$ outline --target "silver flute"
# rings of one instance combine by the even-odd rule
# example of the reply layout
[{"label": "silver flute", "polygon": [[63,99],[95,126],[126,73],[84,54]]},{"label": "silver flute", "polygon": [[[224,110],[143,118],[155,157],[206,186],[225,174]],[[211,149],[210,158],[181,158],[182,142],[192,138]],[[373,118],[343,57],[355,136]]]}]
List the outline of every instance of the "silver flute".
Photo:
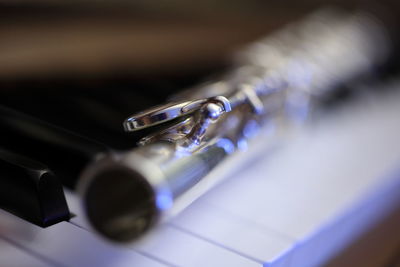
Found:
[{"label": "silver flute", "polygon": [[187,197],[203,183],[218,166],[223,165],[227,158],[246,145],[248,141],[264,131],[272,123],[283,129],[304,121],[319,99],[345,82],[371,72],[376,66],[384,61],[389,51],[389,42],[383,26],[369,14],[360,12],[351,14],[336,10],[325,10],[316,13],[300,23],[295,23],[251,45],[235,56],[231,70],[211,81],[189,89],[171,98],[171,102],[161,106],[154,107],[129,117],[124,123],[124,129],[129,132],[160,125],[154,133],[140,140],[138,147],[130,151],[110,154],[95,161],[83,172],[79,187],[87,219],[95,230],[108,239],[118,242],[128,242],[141,236],[168,213],[180,199],[185,199],[186,205],[200,194]]}]

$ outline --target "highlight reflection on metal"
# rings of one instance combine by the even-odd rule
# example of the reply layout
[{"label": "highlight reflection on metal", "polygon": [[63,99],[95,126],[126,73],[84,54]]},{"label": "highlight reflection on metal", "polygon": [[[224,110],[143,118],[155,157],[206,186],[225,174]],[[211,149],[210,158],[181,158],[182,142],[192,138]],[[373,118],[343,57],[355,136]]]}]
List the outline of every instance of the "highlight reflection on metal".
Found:
[{"label": "highlight reflection on metal", "polygon": [[[209,124],[217,120],[223,113],[231,111],[231,105],[227,98],[223,96],[217,96],[204,99],[192,101],[187,101],[159,106],[155,107],[131,116],[124,123],[124,127],[126,131],[135,131],[167,122],[177,118],[183,118],[193,113],[199,114],[195,124],[187,134],[185,140],[183,139],[179,144],[189,146],[192,144],[200,144],[202,138]],[[145,143],[143,139],[141,143]]]},{"label": "highlight reflection on metal", "polygon": [[95,229],[109,239],[120,242],[133,240],[141,235],[159,220],[165,209],[169,209],[174,201],[195,186],[216,166],[227,156],[238,150],[247,148],[248,140],[256,136],[257,132],[270,130],[278,127],[285,128],[304,119],[320,96],[325,94],[341,83],[369,71],[377,64],[385,59],[388,42],[380,25],[366,14],[345,14],[335,11],[323,11],[313,15],[302,23],[295,24],[252,45],[242,53],[237,55],[236,62],[231,71],[214,81],[200,85],[173,97],[172,104],[156,107],[132,116],[125,121],[124,126],[125,130],[132,131],[170,122],[166,128],[140,140],[138,148],[124,153],[111,155],[93,163],[83,174],[80,187],[83,195],[85,209],[89,220]]},{"label": "highlight reflection on metal", "polygon": [[216,119],[225,112],[229,112],[231,109],[229,102],[225,97],[222,96],[212,97],[212,98],[193,101],[186,101],[178,103],[171,103],[164,105],[151,108],[147,110],[131,116],[123,123],[125,131],[134,131],[157,125],[178,118],[186,116],[201,109],[202,109],[202,112],[206,112],[205,116],[212,119]]}]

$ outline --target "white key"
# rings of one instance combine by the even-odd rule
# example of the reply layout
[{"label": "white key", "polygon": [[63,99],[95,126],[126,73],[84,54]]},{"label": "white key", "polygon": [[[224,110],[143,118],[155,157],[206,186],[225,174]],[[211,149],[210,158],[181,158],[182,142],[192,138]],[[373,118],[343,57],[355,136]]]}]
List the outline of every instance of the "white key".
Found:
[{"label": "white key", "polygon": [[[250,258],[253,258],[263,263],[270,264],[281,255],[290,250],[294,243],[294,240],[252,222],[231,214],[223,210],[212,206],[199,200],[194,203],[174,219],[171,224],[192,233],[237,252]],[[289,265],[289,259],[285,259],[285,266]]]},{"label": "white key", "polygon": [[379,188],[367,197],[367,201],[363,201],[358,205],[348,210],[343,211],[341,215],[319,229],[316,229],[315,233],[302,241],[294,250],[291,256],[293,264],[297,267],[320,266],[333,257],[340,251],[353,241],[358,239],[365,232],[400,206],[400,179],[398,179],[386,185],[384,189]]},{"label": "white key", "polygon": [[[257,266],[261,266],[261,263],[243,256],[219,246],[203,240],[197,237],[165,225],[161,225],[155,229],[147,236],[137,244],[131,245],[134,249],[152,257],[159,259],[172,265],[183,266]],[[71,221],[84,228],[91,230],[87,222],[82,218],[83,214],[77,196],[72,192],[66,192],[67,201],[70,207],[71,211],[77,215]],[[199,254],[200,252],[204,253],[201,258]]]},{"label": "white key", "polygon": [[[120,267],[125,266],[161,267],[165,265],[153,260],[125,247],[112,245],[97,237],[93,234],[87,231],[67,222],[62,222],[44,229],[26,222],[14,216],[14,222],[28,229],[31,234],[25,237],[5,234],[7,238],[13,241],[23,247],[47,258],[63,266],[116,266]],[[0,211],[0,216],[13,216],[1,210]]]},{"label": "white key", "polygon": [[5,240],[0,237],[0,265],[10,267],[49,267],[53,265],[39,258],[32,255],[28,252],[20,248]]},{"label": "white key", "polygon": [[214,245],[201,239],[183,232],[167,225],[162,225],[156,228],[142,239],[132,245],[133,248],[149,255],[160,258],[169,263],[176,266],[199,267],[207,266],[208,267],[218,267],[222,266],[241,267],[262,266],[262,263],[249,259],[228,250],[222,247]]}]

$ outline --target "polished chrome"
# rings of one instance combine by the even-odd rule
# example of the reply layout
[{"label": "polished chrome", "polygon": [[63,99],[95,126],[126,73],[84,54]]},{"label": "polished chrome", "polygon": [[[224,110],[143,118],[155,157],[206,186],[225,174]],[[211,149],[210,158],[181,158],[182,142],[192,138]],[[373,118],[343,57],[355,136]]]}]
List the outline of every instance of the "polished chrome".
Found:
[{"label": "polished chrome", "polygon": [[351,15],[335,11],[325,11],[313,15],[306,21],[296,24],[290,25],[285,29],[249,46],[243,53],[238,54],[232,70],[215,80],[190,89],[172,97],[172,102],[163,106],[155,107],[129,117],[124,124],[125,130],[129,132],[165,123],[165,127],[143,138],[136,149],[123,153],[114,154],[95,162],[83,173],[80,186],[88,219],[96,230],[111,240],[123,242],[138,238],[165,214],[175,201],[201,185],[205,177],[228,156],[236,151],[245,149],[249,140],[266,129],[279,128],[281,132],[291,125],[296,125],[304,120],[321,95],[325,95],[337,85],[370,71],[377,64],[385,59],[388,42],[380,25],[368,15],[360,14]]},{"label": "polished chrome", "polygon": [[[205,115],[215,119],[225,112],[229,112],[231,109],[229,101],[223,96],[210,97],[212,98],[191,101],[187,101],[176,103],[169,103],[164,105],[153,107],[149,109],[133,115],[126,119],[123,124],[124,128],[127,132],[140,130],[170,121],[174,119],[184,117],[201,109],[207,109],[213,112]],[[212,111],[212,106],[215,109]]]},{"label": "polished chrome", "polygon": [[187,102],[174,103],[170,103],[163,105],[151,108],[142,112],[133,115],[125,120],[124,124],[123,124],[125,131],[134,131],[143,129],[163,123],[188,114],[195,110],[190,110],[186,111],[182,109],[192,102],[190,101],[185,101]]}]

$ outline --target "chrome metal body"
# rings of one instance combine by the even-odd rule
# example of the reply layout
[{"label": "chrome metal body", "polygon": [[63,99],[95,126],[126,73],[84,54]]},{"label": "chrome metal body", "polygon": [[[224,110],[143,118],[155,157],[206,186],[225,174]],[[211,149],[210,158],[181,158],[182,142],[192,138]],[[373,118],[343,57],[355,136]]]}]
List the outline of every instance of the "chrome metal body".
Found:
[{"label": "chrome metal body", "polygon": [[129,241],[139,237],[155,223],[159,220],[161,215],[172,206],[175,200],[190,190],[229,155],[239,149],[267,125],[272,122],[284,127],[304,121],[313,105],[320,95],[324,95],[341,83],[368,72],[377,64],[384,60],[388,49],[384,31],[376,21],[364,14],[349,15],[334,11],[324,11],[313,15],[303,22],[295,24],[252,45],[236,56],[232,70],[219,78],[186,91],[171,98],[172,104],[156,107],[132,116],[125,121],[124,128],[128,131],[138,130],[167,122],[174,122],[168,127],[141,140],[137,149],[108,156],[94,163],[83,173],[80,189],[83,195],[85,209],[89,220],[95,229],[109,239],[120,242]]}]

